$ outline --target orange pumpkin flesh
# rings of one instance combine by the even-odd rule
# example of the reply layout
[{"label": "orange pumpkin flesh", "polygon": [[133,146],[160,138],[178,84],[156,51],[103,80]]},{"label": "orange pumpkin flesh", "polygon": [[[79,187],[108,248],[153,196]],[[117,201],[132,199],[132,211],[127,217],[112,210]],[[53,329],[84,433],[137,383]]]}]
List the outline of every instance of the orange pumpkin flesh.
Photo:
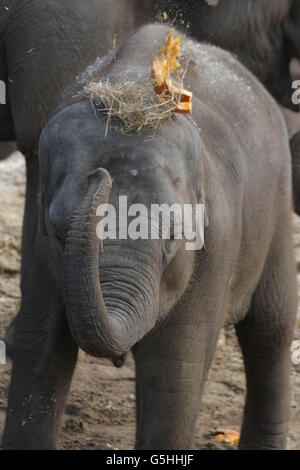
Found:
[{"label": "orange pumpkin flesh", "polygon": [[159,95],[161,95],[160,100],[162,102],[166,100],[168,96],[173,96],[177,105],[174,112],[185,114],[190,114],[192,111],[192,92],[186,90],[175,85],[171,76],[174,71],[180,67],[180,63],[178,62],[177,57],[180,53],[180,36],[173,38],[174,31],[169,29],[166,43],[163,47],[158,55],[153,62],[152,73],[151,75],[155,92]]},{"label": "orange pumpkin flesh", "polygon": [[216,439],[222,441],[231,443],[235,445],[238,445],[240,439],[240,435],[238,432],[228,429],[224,432],[222,432],[216,435],[215,438]]}]

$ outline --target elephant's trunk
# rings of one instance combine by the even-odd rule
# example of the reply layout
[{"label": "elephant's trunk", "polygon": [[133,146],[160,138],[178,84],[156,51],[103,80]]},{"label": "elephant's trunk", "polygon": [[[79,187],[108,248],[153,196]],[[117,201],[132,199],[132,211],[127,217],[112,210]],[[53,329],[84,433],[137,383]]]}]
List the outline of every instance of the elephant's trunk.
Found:
[{"label": "elephant's trunk", "polygon": [[[149,275],[149,270],[138,275],[132,266],[128,268],[129,275],[124,266],[118,267],[118,255],[110,264],[117,263],[115,269],[110,268],[108,274],[104,276],[103,289],[101,289],[99,277],[99,251],[100,243],[96,233],[96,210],[99,205],[107,203],[109,199],[111,186],[111,178],[107,170],[99,169],[93,176],[88,193],[81,204],[75,211],[72,218],[66,242],[64,257],[64,292],[67,315],[72,334],[78,346],[91,355],[105,357],[119,357],[128,352],[156,323],[158,304],[158,288],[159,282],[154,282],[155,276]],[[128,264],[132,263],[132,252],[129,257]]]}]

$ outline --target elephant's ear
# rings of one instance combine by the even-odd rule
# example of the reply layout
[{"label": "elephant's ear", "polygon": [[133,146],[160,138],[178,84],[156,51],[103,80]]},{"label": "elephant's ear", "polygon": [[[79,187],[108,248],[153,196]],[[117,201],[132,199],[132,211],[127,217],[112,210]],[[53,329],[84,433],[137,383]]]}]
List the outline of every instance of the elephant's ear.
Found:
[{"label": "elephant's ear", "polygon": [[285,19],[283,23],[283,28],[285,37],[293,55],[300,60],[300,0],[293,0],[292,5],[290,9],[289,14]]}]

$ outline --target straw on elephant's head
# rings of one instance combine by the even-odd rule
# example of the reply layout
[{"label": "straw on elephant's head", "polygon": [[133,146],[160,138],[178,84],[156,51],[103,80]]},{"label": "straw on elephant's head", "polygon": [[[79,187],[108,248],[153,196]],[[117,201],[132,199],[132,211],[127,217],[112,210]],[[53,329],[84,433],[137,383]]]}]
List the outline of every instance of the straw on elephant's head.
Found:
[{"label": "straw on elephant's head", "polygon": [[141,84],[143,83],[124,80],[116,83],[112,83],[108,80],[97,82],[93,81],[84,88],[84,95],[88,97],[96,109],[104,113],[108,119],[107,124],[112,123],[114,128],[123,133],[140,133],[157,129],[163,121],[170,119],[177,105],[177,101],[175,96],[169,95],[162,102],[152,88]]}]

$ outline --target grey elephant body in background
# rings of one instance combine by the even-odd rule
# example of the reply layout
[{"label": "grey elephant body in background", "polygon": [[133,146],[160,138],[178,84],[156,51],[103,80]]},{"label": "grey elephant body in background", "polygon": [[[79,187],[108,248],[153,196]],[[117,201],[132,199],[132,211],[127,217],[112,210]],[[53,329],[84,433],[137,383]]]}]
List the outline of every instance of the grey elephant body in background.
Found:
[{"label": "grey elephant body in background", "polygon": [[[274,101],[256,79],[227,52],[182,38],[182,48],[186,67],[186,83],[193,86],[193,117],[175,116],[163,123],[153,136],[120,134],[100,111],[96,112],[88,98],[74,98],[74,91],[81,91],[85,80],[142,80],[146,87],[152,87],[150,76],[153,57],[165,41],[167,27],[151,25],[140,29],[114,57],[110,56],[81,77],[67,92],[42,134],[40,145],[40,166],[41,196],[38,232],[34,244],[35,257],[30,269],[30,281],[24,292],[16,329],[16,346],[3,447],[9,449],[47,449],[56,447],[58,430],[79,347],[94,355],[118,358],[132,349],[135,357],[137,378],[137,449],[188,449],[193,447],[193,437],[201,394],[221,327],[226,319],[234,323],[243,352],[247,377],[247,397],[240,447],[246,449],[276,449],[285,447],[289,410],[289,360],[297,302],[295,264],[293,254],[291,215],[291,168],[287,134],[282,117]],[[105,240],[102,247],[96,233],[97,207],[108,202],[115,204],[121,194],[128,196],[128,205],[141,202],[149,209],[151,204],[196,203],[205,200],[209,223],[205,233],[205,250],[185,251],[185,240],[119,240]]]},{"label": "grey elephant body in background", "polygon": [[[8,107],[0,107],[0,112],[10,113],[11,119],[9,123],[0,116],[0,140],[16,140],[19,148],[26,156],[36,152],[39,136],[64,88],[74,80],[77,74],[83,70],[98,57],[102,57],[111,48],[120,46],[125,38],[129,36],[142,21],[147,12],[147,1],[125,0],[71,0],[60,1],[13,0],[9,2],[0,0],[0,23],[1,79],[7,83]],[[6,128],[6,136],[2,130]]]},{"label": "grey elephant body in background", "polygon": [[[5,142],[15,140],[19,149],[26,158],[26,172],[27,186],[22,241],[22,284],[27,278],[26,272],[33,255],[33,242],[36,233],[38,214],[38,178],[39,174],[37,152],[39,136],[64,88],[70,84],[76,76],[98,57],[105,55],[110,48],[116,47],[142,23],[148,11],[148,0],[42,0],[0,0],[0,79],[6,83],[7,105],[0,105],[0,141]],[[13,147],[9,144],[4,144],[0,149],[3,158]]]},{"label": "grey elephant body in background", "polygon": [[230,51],[260,80],[277,101],[281,105],[291,109],[298,110],[297,106],[293,105],[291,98],[292,92],[292,78],[290,72],[290,64],[292,55],[300,60],[300,0],[294,0],[223,0],[212,1],[204,0],[154,0],[155,11],[159,16],[164,10],[168,16],[168,21],[173,22],[194,38],[201,42],[209,43]]},{"label": "grey elephant body in background", "polygon": [[[214,1],[202,0],[153,0],[156,14],[161,17],[163,10],[168,14],[168,21],[173,22],[182,28],[195,39],[212,44],[232,52],[264,85],[281,106],[289,129],[293,130],[291,145],[293,162],[294,200],[294,206],[296,213],[300,216],[300,187],[298,183],[300,179],[300,156],[298,143],[300,139],[300,120],[299,105],[292,103],[292,82],[296,77],[300,59],[300,0],[218,0]],[[290,67],[292,58],[294,58],[294,67]]]},{"label": "grey elephant body in background", "polygon": [[176,17],[176,25],[183,23],[182,27],[196,39],[216,45],[234,53],[243,64],[263,83],[282,106],[291,107],[291,77],[289,73],[289,65],[291,53],[300,59],[299,33],[300,27],[299,0],[247,0],[243,4],[238,0],[219,0],[217,6],[209,6],[207,0],[178,0],[174,2],[169,0],[105,0],[46,1],[26,0],[11,1],[8,7],[6,1],[0,0],[0,79],[7,83],[8,107],[0,106],[0,141],[16,139],[21,151],[25,153],[35,151],[39,135],[64,87],[70,83],[80,71],[111,48],[120,44],[142,22],[165,11],[169,14],[169,21]]}]

